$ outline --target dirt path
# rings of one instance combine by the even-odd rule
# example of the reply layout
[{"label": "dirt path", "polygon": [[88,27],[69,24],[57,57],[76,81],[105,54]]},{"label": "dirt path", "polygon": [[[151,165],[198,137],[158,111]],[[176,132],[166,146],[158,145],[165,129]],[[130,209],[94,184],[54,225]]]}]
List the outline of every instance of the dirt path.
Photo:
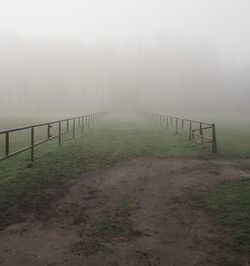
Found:
[{"label": "dirt path", "polygon": [[[222,255],[222,251],[217,249],[219,244],[213,243],[208,239],[215,239],[219,237],[218,232],[209,218],[201,212],[191,210],[177,203],[173,199],[179,196],[187,189],[204,190],[218,182],[241,177],[244,173],[239,169],[233,167],[226,161],[209,162],[201,160],[179,159],[169,159],[163,160],[136,158],[99,171],[84,174],[75,180],[67,195],[56,202],[42,215],[28,218],[24,223],[14,224],[0,232],[0,265],[7,265],[96,265],[172,265],[214,265],[214,261],[217,255]],[[72,247],[76,242],[89,239],[88,233],[91,227],[95,226],[107,212],[117,207],[120,201],[131,201],[135,207],[131,209],[129,219],[137,233],[128,239],[104,239],[105,244],[107,244],[114,252],[99,252],[94,255],[86,256],[77,256],[72,253]]]}]

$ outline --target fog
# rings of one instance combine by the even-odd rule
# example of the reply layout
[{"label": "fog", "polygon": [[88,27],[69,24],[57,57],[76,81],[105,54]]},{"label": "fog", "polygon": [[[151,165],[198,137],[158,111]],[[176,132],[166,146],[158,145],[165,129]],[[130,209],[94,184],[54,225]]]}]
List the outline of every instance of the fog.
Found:
[{"label": "fog", "polygon": [[0,5],[0,109],[1,115],[28,115],[33,114],[69,115],[117,109],[122,110],[143,110],[188,116],[230,114],[250,114],[249,100],[250,96],[250,34],[249,30],[250,18],[248,14],[250,10],[250,2],[243,0],[234,1],[226,0],[211,1],[207,0],[143,1],[133,1],[109,0],[105,1],[89,0],[81,1],[37,0],[1,0]]}]

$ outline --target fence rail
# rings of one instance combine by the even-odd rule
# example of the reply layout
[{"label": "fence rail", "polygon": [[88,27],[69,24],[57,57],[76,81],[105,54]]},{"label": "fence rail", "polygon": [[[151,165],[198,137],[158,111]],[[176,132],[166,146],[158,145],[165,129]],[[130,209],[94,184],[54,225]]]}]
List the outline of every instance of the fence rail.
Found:
[{"label": "fence rail", "polygon": [[[168,129],[170,127],[175,128],[175,131],[177,135],[180,131],[188,133],[190,141],[191,140],[193,140],[198,138],[200,143],[209,143],[211,144],[211,148],[213,152],[217,153],[217,149],[216,130],[215,124],[200,121],[185,119],[173,116],[168,116],[168,115],[152,113],[151,116],[155,125],[159,125]],[[207,133],[206,135],[204,134]]]},{"label": "fence rail", "polygon": [[[33,162],[35,158],[35,147],[55,139],[58,138],[58,145],[61,146],[62,140],[62,136],[67,134],[72,133],[72,137],[75,138],[77,129],[81,129],[81,133],[84,134],[84,128],[90,129],[90,127],[97,123],[98,118],[104,113],[94,113],[81,116],[50,122],[21,127],[5,130],[0,131],[0,137],[4,137],[4,143],[1,149],[4,149],[3,153],[0,157],[0,161],[4,160],[19,154],[28,150],[30,150],[30,160]],[[30,144],[25,146],[21,148],[16,148],[12,151],[10,150],[11,142],[11,135],[21,131],[25,131],[28,136]],[[38,136],[36,134],[42,131],[44,132],[42,139],[37,139]],[[39,132],[36,132],[38,128]]]},{"label": "fence rail", "polygon": [[[68,134],[72,134],[72,138],[76,138],[76,131],[80,129],[81,134],[83,135],[85,129],[90,129],[105,112],[100,113],[96,113],[50,122],[21,127],[0,131],[0,138],[3,144],[2,146],[0,142],[0,161],[4,160],[24,152],[30,150],[30,159],[32,163],[35,158],[35,147],[55,139],[58,139],[58,145],[61,146],[62,142],[62,136]],[[217,151],[216,131],[215,124],[193,120],[186,119],[160,114],[154,113],[150,115],[155,125],[158,125],[167,128],[173,127],[177,135],[180,131],[188,133],[189,139],[192,140],[196,139],[201,143],[207,143],[211,144],[212,151],[216,153]],[[21,147],[12,147],[13,141],[16,133],[18,138],[22,133],[26,136],[27,143],[21,145]]]}]

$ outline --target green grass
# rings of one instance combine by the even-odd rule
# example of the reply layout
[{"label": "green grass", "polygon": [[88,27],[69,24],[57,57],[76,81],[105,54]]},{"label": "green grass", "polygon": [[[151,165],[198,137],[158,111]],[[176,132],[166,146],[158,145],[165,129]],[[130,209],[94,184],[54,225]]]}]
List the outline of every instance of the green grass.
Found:
[{"label": "green grass", "polygon": [[243,157],[250,158],[250,128],[248,125],[235,127],[232,124],[231,126],[223,124],[218,124],[217,129],[217,139],[219,152],[224,155],[230,157]]},{"label": "green grass", "polygon": [[62,146],[59,148],[57,140],[51,142],[40,146],[35,149],[36,159],[32,168],[30,167],[29,158],[29,153],[24,153],[18,156],[0,163],[0,218],[5,218],[7,213],[10,216],[21,206],[22,211],[39,207],[39,203],[46,203],[46,198],[52,196],[45,191],[56,186],[59,182],[65,178],[70,178],[75,176],[82,172],[93,170],[108,165],[133,157],[140,156],[145,156],[157,158],[163,158],[171,156],[204,156],[202,157],[211,156],[209,149],[189,142],[186,136],[177,136],[171,131],[167,131],[161,128],[151,128],[147,123],[138,124],[134,122],[130,123],[107,123],[98,129],[86,130],[82,138],[79,133],[77,139],[73,140],[69,137],[64,137]]},{"label": "green grass", "polygon": [[[184,134],[175,135],[174,130],[168,130],[158,127],[153,127],[148,123],[143,120],[139,122],[135,120],[122,122],[120,123],[114,120],[107,120],[97,129],[89,130],[85,130],[83,138],[79,131],[76,139],[72,141],[71,136],[63,136],[62,147],[58,147],[58,139],[51,142],[40,146],[35,149],[36,159],[32,168],[29,159],[29,152],[24,153],[16,157],[0,162],[0,219],[5,219],[12,216],[19,210],[24,211],[32,209],[41,208],[45,205],[47,197],[54,197],[48,191],[66,178],[67,179],[74,177],[82,172],[89,171],[133,157],[141,156],[155,158],[180,157],[195,157],[207,159],[215,158],[210,151],[210,146],[202,146],[188,140],[188,136]],[[228,156],[248,156],[250,153],[250,144],[248,132],[239,127],[236,131],[230,131],[226,126],[218,130],[218,141],[219,151]],[[20,137],[16,136],[15,143],[27,141],[24,133]]]},{"label": "green grass", "polygon": [[211,123],[215,123],[216,127],[217,138],[218,148],[219,153],[220,153],[227,157],[246,157],[250,158],[250,117],[249,113],[232,113],[218,112],[217,110],[214,112],[210,110],[210,112],[202,113],[195,113],[187,115],[182,113],[182,116],[192,119],[206,122]]},{"label": "green grass", "polygon": [[[217,157],[210,153],[210,147],[198,145],[189,141],[187,135],[183,134],[175,135],[174,130],[151,127],[147,122],[127,121],[121,124],[114,121],[107,121],[97,129],[85,130],[83,137],[79,131],[76,139],[72,141],[71,136],[63,136],[62,146],[58,148],[58,141],[54,140],[35,149],[36,159],[32,168],[29,160],[30,156],[28,152],[0,163],[0,219],[5,223],[15,221],[19,214],[32,211],[32,209],[45,208],[50,199],[55,197],[53,190],[66,179],[73,178],[82,172],[94,170],[98,168],[113,164],[119,161],[139,156],[155,158],[180,157],[189,157],[209,159]],[[250,199],[250,182],[248,178],[247,180],[228,182],[217,187],[202,195],[191,193],[181,200],[195,208],[203,208],[209,212],[224,229],[229,238],[225,244],[232,249],[244,253],[250,250],[250,228],[250,211],[249,207]],[[120,206],[106,214],[97,225],[90,229],[88,234],[92,241],[80,241],[74,245],[73,250],[75,254],[91,255],[100,252],[106,252],[108,247],[95,238],[106,239],[119,238],[126,239],[136,234],[129,219],[131,207],[130,203],[124,201]],[[250,128],[246,126],[237,126],[217,123],[218,151],[226,157],[250,157]],[[221,266],[234,266],[241,265],[238,259],[230,258],[219,258],[216,265]],[[19,136],[12,137],[15,141],[13,149],[30,141],[25,132]],[[244,163],[238,166],[249,171],[249,165]]]},{"label": "green grass", "polygon": [[129,239],[133,236],[138,234],[138,232],[133,229],[133,226],[130,220],[129,221],[130,212],[133,208],[133,203],[128,201],[122,201],[117,208],[114,209],[108,212],[95,227],[91,228],[91,229],[88,233],[89,236],[94,237],[108,239],[110,240],[114,238],[125,239]]},{"label": "green grass", "polygon": [[226,244],[236,250],[244,252],[250,251],[250,178],[246,179],[242,179],[241,181],[237,181],[227,182],[206,193],[204,200],[207,208],[217,219],[220,224],[224,227],[227,234],[231,236]]},{"label": "green grass", "polygon": [[80,256],[81,255],[87,256],[95,254],[99,252],[103,252],[104,253],[113,251],[110,249],[98,240],[92,240],[90,241],[80,241],[74,244],[72,250],[73,254]]},{"label": "green grass", "polygon": [[119,241],[131,239],[134,236],[138,236],[138,231],[133,230],[133,225],[129,218],[130,217],[130,213],[135,206],[132,201],[124,200],[119,202],[118,206],[104,214],[98,222],[89,229],[87,233],[88,241],[80,241],[74,244],[73,247],[72,252],[77,255],[92,255],[98,252],[112,252],[112,249],[108,248],[106,244],[111,242],[115,240],[119,240]]},{"label": "green grass", "polygon": [[194,208],[202,208],[209,212],[216,220],[222,227],[224,231],[229,238],[225,241],[225,245],[230,248],[236,251],[247,253],[250,251],[250,178],[243,178],[239,181],[234,181],[226,182],[216,187],[201,195],[198,195],[194,193],[189,193],[184,196],[181,200],[183,202]]}]

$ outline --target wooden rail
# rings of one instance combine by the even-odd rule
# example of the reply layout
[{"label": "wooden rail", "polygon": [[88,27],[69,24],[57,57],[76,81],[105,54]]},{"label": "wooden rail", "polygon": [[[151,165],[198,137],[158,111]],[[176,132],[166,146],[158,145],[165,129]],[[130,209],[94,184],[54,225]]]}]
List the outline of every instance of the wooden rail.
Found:
[{"label": "wooden rail", "polygon": [[[38,124],[10,129],[0,131],[0,136],[3,135],[5,136],[4,148],[5,146],[4,156],[0,157],[0,161],[4,160],[19,154],[28,150],[30,150],[30,160],[33,162],[35,158],[35,147],[57,138],[58,138],[58,145],[60,146],[62,142],[62,136],[66,134],[72,133],[72,137],[75,138],[77,129],[81,129],[81,133],[83,136],[85,127],[88,129],[96,123],[98,118],[105,113],[92,113],[94,114],[89,114],[77,117],[70,118],[46,123]],[[30,135],[30,145],[24,147],[20,149],[17,149],[11,152],[10,153],[11,139],[11,133],[23,131],[24,130],[28,130]],[[44,139],[35,142],[36,133],[36,129],[44,126],[47,133]],[[57,133],[52,134],[51,130],[53,126],[57,126]],[[72,128],[70,128],[70,122],[72,122]],[[66,128],[63,132],[63,125]]]},{"label": "wooden rail", "polygon": [[[179,131],[180,131],[188,133],[190,141],[196,138],[200,139],[200,143],[211,143],[211,148],[213,152],[217,153],[217,149],[216,130],[215,124],[200,121],[185,119],[167,115],[161,114],[152,113],[150,115],[155,125],[159,125],[168,129],[170,127],[174,128],[177,135]],[[205,135],[204,133],[208,131],[209,130],[211,131],[210,132],[209,136]]]}]

